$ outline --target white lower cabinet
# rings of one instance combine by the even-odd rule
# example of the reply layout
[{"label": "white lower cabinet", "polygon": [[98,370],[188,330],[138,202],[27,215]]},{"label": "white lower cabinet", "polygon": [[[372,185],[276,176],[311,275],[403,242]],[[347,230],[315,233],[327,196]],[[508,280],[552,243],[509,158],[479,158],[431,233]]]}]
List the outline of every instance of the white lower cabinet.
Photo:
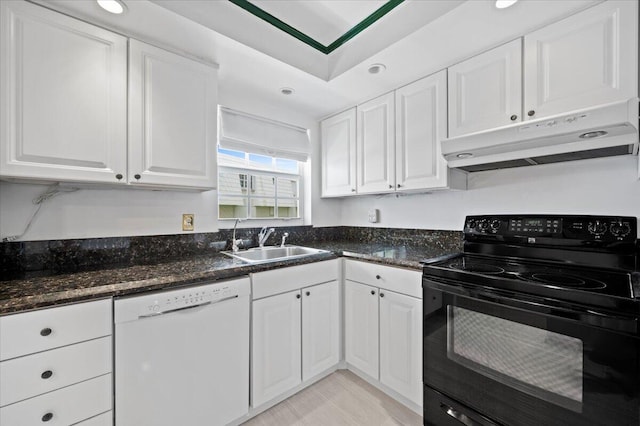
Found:
[{"label": "white lower cabinet", "polygon": [[380,381],[405,396],[418,405],[422,404],[422,300],[390,291],[380,290],[379,304],[380,350]]},{"label": "white lower cabinet", "polygon": [[323,284],[302,289],[302,380],[306,381],[337,364],[339,360],[340,322],[340,301],[338,280]]},{"label": "white lower cabinet", "polygon": [[345,357],[347,364],[374,379],[418,406],[422,405],[422,319],[421,276],[420,272],[368,263],[345,260]]},{"label": "white lower cabinet", "polygon": [[345,286],[345,358],[347,362],[367,374],[377,379],[379,366],[378,349],[379,345],[378,322],[378,289],[367,285],[346,281]]},{"label": "white lower cabinet", "polygon": [[253,314],[252,318],[253,334],[252,361],[252,403],[254,407],[262,404],[296,386],[301,382],[301,323],[300,319],[301,305],[299,290],[269,297],[253,302]]},{"label": "white lower cabinet", "polygon": [[96,301],[9,315],[0,317],[0,399],[0,425],[32,425],[44,423],[48,425],[69,425],[87,421],[87,425],[113,425],[111,412],[113,404],[112,375],[112,299]]},{"label": "white lower cabinet", "polygon": [[251,398],[251,407],[258,407],[284,394],[304,382],[338,365],[340,358],[340,287],[338,281],[338,260],[307,264],[252,274],[253,296],[251,368],[252,373]]}]

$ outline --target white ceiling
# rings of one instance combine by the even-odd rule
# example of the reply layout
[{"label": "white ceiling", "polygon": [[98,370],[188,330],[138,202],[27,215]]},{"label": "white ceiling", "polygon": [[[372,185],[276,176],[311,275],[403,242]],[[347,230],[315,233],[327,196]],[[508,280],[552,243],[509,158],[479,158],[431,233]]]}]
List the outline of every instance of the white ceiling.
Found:
[{"label": "white ceiling", "polygon": [[[220,103],[233,108],[239,105],[255,105],[255,110],[243,108],[246,112],[262,115],[300,125],[307,124],[292,117],[303,117],[316,120],[387,92],[444,68],[461,60],[508,41],[598,2],[598,0],[522,0],[509,9],[498,11],[491,0],[468,0],[396,41],[363,58],[359,59],[368,39],[362,34],[332,54],[337,68],[356,59],[356,64],[328,79],[321,78],[296,63],[303,62],[327,66],[326,55],[317,52],[317,56],[309,54],[312,49],[255,17],[227,1],[183,0],[124,0],[129,10],[122,16],[111,15],[99,8],[94,0],[32,0],[47,6],[135,38],[210,62],[219,63],[219,83]],[[252,37],[272,40],[281,37],[281,43],[274,46],[275,50],[283,46],[293,47],[270,54],[216,31],[163,7],[169,3],[187,10],[205,11],[207,7],[232,7],[233,12],[215,18],[222,21],[238,12],[248,15],[240,29]],[[405,0],[408,5],[419,8],[431,3],[446,4],[447,0]],[[373,75],[366,70],[373,63],[384,63],[388,67],[385,73]],[[293,87],[296,93],[285,97],[278,91],[282,87]],[[229,27],[234,19],[228,18]],[[459,5],[460,0],[450,0]]]},{"label": "white ceiling", "polygon": [[321,43],[327,46],[344,34],[386,3],[386,0],[299,0],[295,1],[287,0],[250,0],[251,3]]}]

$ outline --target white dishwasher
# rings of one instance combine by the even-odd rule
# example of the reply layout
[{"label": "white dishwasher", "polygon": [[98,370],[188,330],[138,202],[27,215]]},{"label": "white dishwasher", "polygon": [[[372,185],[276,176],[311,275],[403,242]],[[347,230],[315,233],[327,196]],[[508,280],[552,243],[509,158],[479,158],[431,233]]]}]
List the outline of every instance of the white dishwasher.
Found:
[{"label": "white dishwasher", "polygon": [[224,425],[248,413],[249,385],[249,348],[250,282],[248,277],[175,290],[116,299],[114,303],[115,339],[115,417],[117,426],[177,426]]}]

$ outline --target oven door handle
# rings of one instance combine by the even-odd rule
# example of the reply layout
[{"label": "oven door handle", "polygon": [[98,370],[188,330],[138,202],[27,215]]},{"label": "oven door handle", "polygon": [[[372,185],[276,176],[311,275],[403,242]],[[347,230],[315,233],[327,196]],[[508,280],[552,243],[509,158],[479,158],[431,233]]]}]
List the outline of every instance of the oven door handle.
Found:
[{"label": "oven door handle", "polygon": [[466,426],[497,426],[497,424],[493,422],[486,420],[482,422],[477,421],[473,419],[467,415],[462,413],[450,406],[444,403],[440,403],[440,408],[444,413],[458,421]]},{"label": "oven door handle", "polygon": [[639,332],[638,316],[624,316],[606,312],[601,312],[582,306],[555,306],[536,300],[531,296],[519,293],[517,298],[509,297],[478,287],[471,287],[443,281],[434,277],[424,278],[424,283],[430,287],[453,295],[466,297],[477,300],[490,302],[552,316],[566,319],[637,336]]}]

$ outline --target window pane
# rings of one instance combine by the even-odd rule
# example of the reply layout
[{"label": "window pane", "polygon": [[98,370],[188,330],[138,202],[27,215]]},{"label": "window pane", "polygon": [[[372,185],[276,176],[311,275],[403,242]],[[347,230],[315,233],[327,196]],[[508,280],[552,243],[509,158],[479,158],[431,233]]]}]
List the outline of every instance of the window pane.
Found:
[{"label": "window pane", "polygon": [[296,199],[278,199],[278,218],[295,218],[299,217],[298,209],[298,205],[299,201]]},{"label": "window pane", "polygon": [[219,178],[218,189],[221,198],[224,195],[246,195],[248,190],[249,180],[249,175],[244,173],[232,172],[219,172]]},{"label": "window pane", "polygon": [[298,161],[294,160],[276,158],[276,170],[287,173],[292,173],[297,174],[298,172]]},{"label": "window pane", "polygon": [[244,159],[245,157],[245,153],[240,151],[230,150],[228,149],[218,148],[218,153],[222,155],[235,157]]},{"label": "window pane", "polygon": [[251,201],[250,218],[271,218],[275,217],[275,198],[252,198]]},{"label": "window pane", "polygon": [[249,157],[249,165],[252,167],[260,167],[262,168],[267,167],[271,168],[273,163],[273,157],[266,156],[255,154],[251,154],[250,152]]},{"label": "window pane", "polygon": [[298,183],[297,179],[282,178],[278,178],[278,197],[285,197],[298,198]]},{"label": "window pane", "polygon": [[275,197],[275,177],[271,176],[251,175],[251,192],[252,196],[261,197]]},{"label": "window pane", "polygon": [[237,218],[247,218],[247,209],[248,199],[243,197],[236,197],[226,196],[221,194],[219,197],[219,218],[223,219],[230,218],[230,219]]}]

